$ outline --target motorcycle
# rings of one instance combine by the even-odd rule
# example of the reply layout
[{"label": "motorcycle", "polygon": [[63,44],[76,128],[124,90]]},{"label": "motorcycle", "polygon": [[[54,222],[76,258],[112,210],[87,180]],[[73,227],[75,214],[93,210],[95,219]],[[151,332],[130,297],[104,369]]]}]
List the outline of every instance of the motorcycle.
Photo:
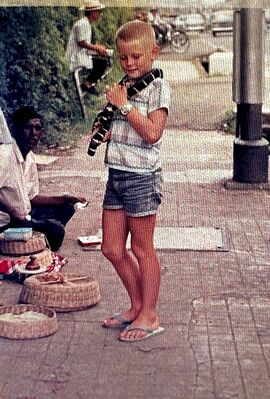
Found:
[{"label": "motorcycle", "polygon": [[190,43],[189,38],[184,28],[179,26],[175,26],[173,22],[166,24],[166,29],[162,26],[153,25],[156,34],[157,44],[162,48],[169,46],[176,52],[181,53],[185,53],[189,47]]}]

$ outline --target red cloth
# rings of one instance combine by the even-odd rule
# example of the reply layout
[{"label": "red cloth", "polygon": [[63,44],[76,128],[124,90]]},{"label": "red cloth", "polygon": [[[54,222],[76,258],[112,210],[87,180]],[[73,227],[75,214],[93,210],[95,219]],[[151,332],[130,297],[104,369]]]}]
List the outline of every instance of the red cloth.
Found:
[{"label": "red cloth", "polygon": [[[0,274],[8,275],[13,273],[15,270],[15,266],[22,265],[26,264],[26,260],[22,258],[10,258],[8,259],[0,259]],[[60,255],[54,252],[51,253],[52,257],[52,264],[48,266],[47,271],[47,272],[51,272],[54,271],[58,272],[64,264],[65,265],[68,261],[68,260]]]},{"label": "red cloth", "polygon": [[68,261],[67,259],[58,254],[54,252],[51,253],[53,261],[52,263],[53,264],[48,267],[48,272],[56,271],[57,273],[61,268],[61,267],[67,263]]}]

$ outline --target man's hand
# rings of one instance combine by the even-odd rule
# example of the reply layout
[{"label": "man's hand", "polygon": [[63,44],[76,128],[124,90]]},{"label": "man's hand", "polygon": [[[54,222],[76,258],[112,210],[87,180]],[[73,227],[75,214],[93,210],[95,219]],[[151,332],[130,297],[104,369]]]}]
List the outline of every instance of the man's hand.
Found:
[{"label": "man's hand", "polygon": [[25,220],[25,218],[28,214],[28,211],[26,205],[25,207],[22,201],[20,204],[22,206],[14,206],[12,202],[10,202],[6,204],[2,202],[0,204],[0,211],[7,214],[12,220],[21,221]]},{"label": "man's hand", "polygon": [[110,87],[109,87],[106,93],[106,97],[109,102],[118,108],[121,108],[127,101],[127,88],[123,85],[124,86],[119,85],[116,83],[115,83]]},{"label": "man's hand", "polygon": [[97,52],[99,54],[103,56],[107,55],[107,50],[105,46],[99,44],[95,44],[93,47],[93,50]]},{"label": "man's hand", "polygon": [[63,202],[69,204],[69,205],[73,205],[78,202],[84,203],[87,202],[86,198],[82,196],[75,196],[71,194],[64,194],[62,198],[63,198]]},{"label": "man's hand", "polygon": [[38,195],[31,200],[31,204],[34,206],[59,206],[67,204],[72,205],[73,205],[78,202],[87,202],[86,198],[82,196],[73,195],[68,193],[67,194],[51,196],[42,195]]},{"label": "man's hand", "polygon": [[107,50],[105,46],[98,44],[91,44],[84,40],[80,41],[79,40],[78,44],[80,47],[85,48],[91,51],[94,51],[103,56],[106,56],[107,54]]}]

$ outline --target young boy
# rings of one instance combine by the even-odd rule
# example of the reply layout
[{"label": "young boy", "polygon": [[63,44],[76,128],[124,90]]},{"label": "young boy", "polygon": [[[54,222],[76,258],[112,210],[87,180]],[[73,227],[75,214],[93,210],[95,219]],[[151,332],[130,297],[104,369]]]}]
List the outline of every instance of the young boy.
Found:
[{"label": "young boy", "polygon": [[[156,307],[160,288],[160,266],[153,243],[157,209],[162,197],[161,191],[162,179],[160,156],[161,137],[167,122],[171,91],[169,85],[160,77],[151,82],[148,86],[129,100],[127,96],[127,87],[133,84],[152,69],[153,62],[157,57],[159,52],[155,40],[155,35],[151,25],[140,21],[133,21],[125,24],[118,31],[116,37],[116,44],[122,68],[127,77],[124,85],[113,84],[106,93],[107,100],[118,108],[114,117],[110,131],[110,139],[107,145],[105,162],[109,168],[109,175],[103,205],[103,213],[102,222],[103,234],[102,251],[105,256],[113,265],[127,291],[131,301],[131,307],[103,321],[102,326],[108,328],[127,327],[119,334],[119,340],[127,342],[139,341],[160,333],[164,330],[160,325]],[[131,237],[131,253],[126,248],[126,241],[129,232]]]}]

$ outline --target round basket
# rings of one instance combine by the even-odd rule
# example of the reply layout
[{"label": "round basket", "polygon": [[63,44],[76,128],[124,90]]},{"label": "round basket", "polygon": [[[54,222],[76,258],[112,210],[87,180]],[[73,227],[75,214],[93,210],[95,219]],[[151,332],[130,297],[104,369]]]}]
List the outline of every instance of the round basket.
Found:
[{"label": "round basket", "polygon": [[20,321],[0,320],[0,336],[4,338],[17,339],[30,339],[43,337],[54,334],[58,329],[58,325],[55,311],[44,307],[32,305],[27,305],[21,304],[19,305],[9,305],[0,307],[0,316],[6,314],[12,313],[14,315],[20,315],[26,312],[33,312],[47,316],[46,318],[38,319],[31,320],[31,319]]},{"label": "round basket", "polygon": [[65,312],[85,309],[95,305],[100,301],[101,295],[100,297],[99,283],[91,277],[73,274],[55,273],[46,273],[41,275],[31,276],[25,280],[20,296],[20,302],[24,303],[28,303],[45,306],[51,308],[59,312]]},{"label": "round basket", "polygon": [[33,232],[33,236],[27,241],[8,241],[1,239],[0,242],[0,253],[6,255],[18,256],[35,254],[36,253],[43,251],[46,247],[46,241],[45,236],[43,233],[37,232]]}]

